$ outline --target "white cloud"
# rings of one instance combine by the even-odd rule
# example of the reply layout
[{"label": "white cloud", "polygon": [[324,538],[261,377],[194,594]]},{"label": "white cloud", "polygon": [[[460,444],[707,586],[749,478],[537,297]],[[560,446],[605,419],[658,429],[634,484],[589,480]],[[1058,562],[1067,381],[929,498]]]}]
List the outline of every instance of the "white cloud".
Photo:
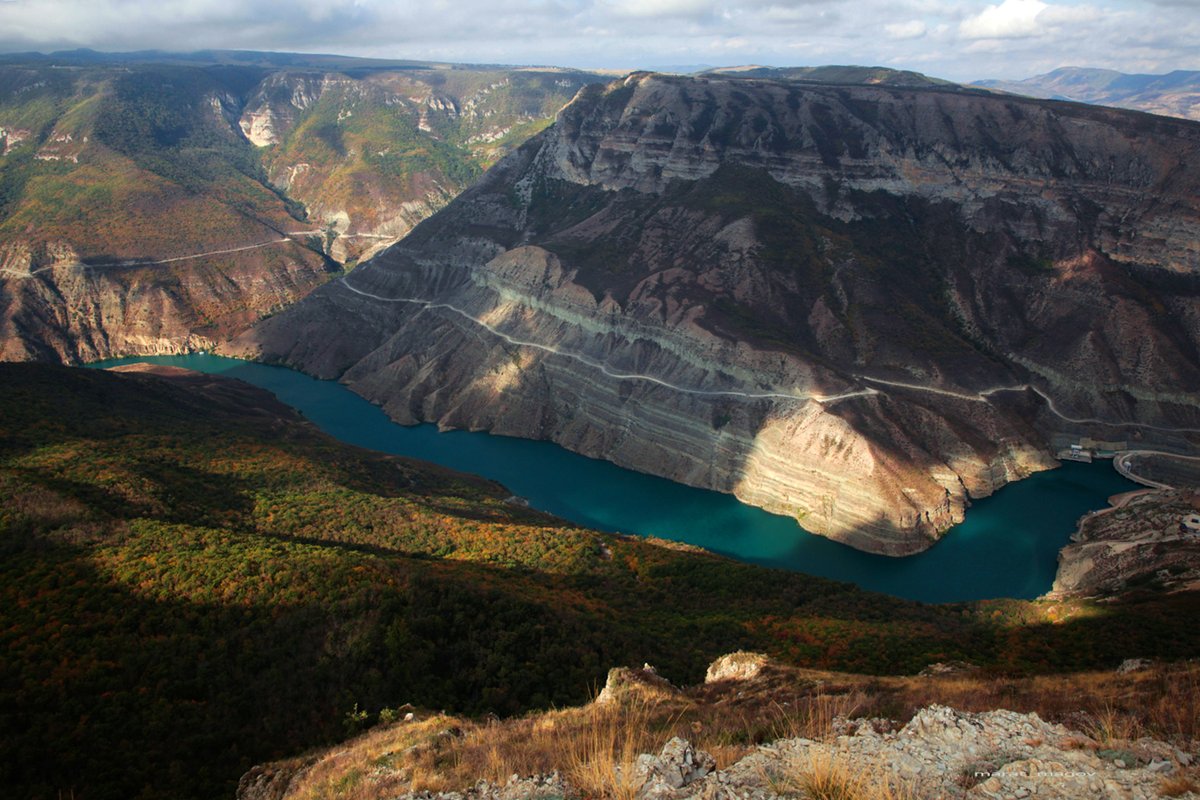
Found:
[{"label": "white cloud", "polygon": [[650,18],[661,17],[700,17],[716,14],[718,5],[710,0],[611,0],[604,4],[614,13],[621,16]]},{"label": "white cloud", "polygon": [[957,80],[1025,77],[1068,64],[1154,72],[1200,68],[1200,23],[1193,0],[655,0],[15,0],[0,0],[0,51],[86,47],[108,50],[223,48],[345,53],[353,55],[474,62],[538,64],[626,69],[678,64],[739,64],[808,65],[835,63],[915,66],[930,74]]},{"label": "white cloud", "polygon": [[924,22],[919,20],[913,20],[908,22],[896,23],[892,23],[884,25],[884,29],[888,36],[893,39],[902,40],[920,38],[926,34],[927,28]]},{"label": "white cloud", "polygon": [[1038,0],[1004,0],[998,5],[990,5],[978,14],[967,18],[960,25],[959,31],[966,39],[1016,38],[1034,35],[1039,31],[1038,17],[1047,9],[1047,4]]}]

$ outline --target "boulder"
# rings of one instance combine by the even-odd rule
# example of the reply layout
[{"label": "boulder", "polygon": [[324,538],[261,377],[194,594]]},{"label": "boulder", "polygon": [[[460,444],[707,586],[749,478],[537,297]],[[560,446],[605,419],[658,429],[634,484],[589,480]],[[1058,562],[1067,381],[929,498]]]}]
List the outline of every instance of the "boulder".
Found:
[{"label": "boulder", "polygon": [[702,779],[715,770],[716,764],[712,756],[703,751],[696,750],[684,739],[675,737],[666,743],[658,755],[643,754],[638,759],[634,768],[636,777],[642,780],[638,796],[644,800],[656,800],[666,797],[696,781]]},{"label": "boulder", "polygon": [[594,701],[598,704],[606,704],[614,702],[630,693],[643,692],[676,694],[678,689],[657,673],[652,665],[646,664],[640,670],[623,667],[614,668],[609,671],[605,685]]},{"label": "boulder", "polygon": [[705,683],[709,684],[721,681],[746,681],[756,678],[770,661],[769,657],[760,653],[738,651],[720,657],[710,664],[706,673]]}]

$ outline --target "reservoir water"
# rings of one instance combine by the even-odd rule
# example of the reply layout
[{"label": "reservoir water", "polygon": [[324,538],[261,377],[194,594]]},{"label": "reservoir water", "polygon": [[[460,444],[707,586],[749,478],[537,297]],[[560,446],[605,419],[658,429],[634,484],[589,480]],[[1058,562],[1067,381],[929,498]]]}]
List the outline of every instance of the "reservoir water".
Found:
[{"label": "reservoir water", "polygon": [[336,382],[318,380],[286,368],[200,354],[179,356],[129,358],[96,363],[96,368],[143,361],[234,377],[268,390],[332,436],[350,444],[424,460],[497,480],[539,509],[596,529],[688,542],[740,560],[837,579],[896,596],[932,603],[1002,597],[1033,598],[1050,589],[1059,549],[1067,542],[1080,515],[1106,506],[1108,496],[1138,487],[1115,472],[1107,461],[1092,464],[1070,463],[1007,487],[972,506],[965,520],[925,553],[901,559],[870,555],[805,532],[794,520],[742,504],[731,496],[686,486],[569,452],[551,443],[461,431],[439,432],[434,425],[400,426],[388,419],[383,411]]}]

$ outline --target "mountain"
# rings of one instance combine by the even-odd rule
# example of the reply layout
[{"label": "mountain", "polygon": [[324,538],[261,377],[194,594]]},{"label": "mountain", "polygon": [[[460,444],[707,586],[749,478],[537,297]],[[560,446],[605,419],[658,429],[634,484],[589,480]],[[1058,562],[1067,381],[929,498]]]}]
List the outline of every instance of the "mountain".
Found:
[{"label": "mountain", "polygon": [[1137,438],[1187,448],[1200,427],[1200,294],[1196,244],[1200,239],[1200,125],[1143,114],[955,90],[641,75],[584,90],[556,121],[397,245],[239,339],[232,350],[341,380],[400,420],[550,440],[588,455],[719,491],[798,519],[806,529],[863,549],[896,555],[923,550],[962,517],[969,501],[1055,463],[1048,443],[1055,437]]},{"label": "mountain", "polygon": [[307,236],[302,210],[266,183],[255,153],[231,124],[236,118],[239,95],[263,78],[254,68],[67,68],[20,65],[0,67],[0,359],[74,360],[134,352],[171,352],[206,347],[275,309],[299,299],[338,268],[321,252],[320,241]]},{"label": "mountain", "polygon": [[374,70],[351,74],[292,70],[276,72],[257,86],[244,105],[239,123],[244,134],[259,150],[271,183],[305,205],[311,219],[329,235],[331,255],[342,263],[351,262],[403,236],[418,222],[446,204],[487,167],[552,121],[555,113],[595,76],[573,71],[496,69],[409,68],[401,70]]},{"label": "mountain", "polygon": [[811,67],[771,67],[749,65],[745,66],[713,68],[703,74],[735,78],[765,79],[833,84],[960,88],[957,84],[909,70],[899,70],[890,68],[853,65],[826,65]]},{"label": "mountain", "polygon": [[973,86],[1034,97],[1067,100],[1126,108],[1200,121],[1200,71],[1177,70],[1163,75],[1143,74],[1127,74],[1107,69],[1064,67],[1042,75],[1017,81],[994,80],[976,81]]},{"label": "mountain", "polygon": [[393,241],[454,196],[487,166],[547,123],[591,76],[579,72],[512,68],[459,68],[452,65],[242,52],[107,54],[77,51],[49,56],[0,58],[0,359],[77,362],[117,355],[205,349],[300,298],[371,250]]},{"label": "mountain", "polygon": [[1197,652],[1197,593],[1137,594],[1110,601],[1000,602],[934,606],[902,601],[813,577],[729,561],[690,548],[589,531],[504,501],[510,493],[493,483],[428,465],[343,445],[325,436],[269,394],[238,381],[145,364],[111,372],[35,364],[0,364],[0,751],[0,780],[7,796],[32,799],[231,798],[239,776],[254,764],[335,742],[381,714],[399,719],[405,704],[463,714],[511,714],[583,702],[611,664],[652,662],[677,681],[700,682],[711,659],[740,647],[767,651],[784,664],[876,674],[912,674],[934,661],[969,660],[991,670],[1017,674],[1111,667],[1130,654],[1179,659]]}]

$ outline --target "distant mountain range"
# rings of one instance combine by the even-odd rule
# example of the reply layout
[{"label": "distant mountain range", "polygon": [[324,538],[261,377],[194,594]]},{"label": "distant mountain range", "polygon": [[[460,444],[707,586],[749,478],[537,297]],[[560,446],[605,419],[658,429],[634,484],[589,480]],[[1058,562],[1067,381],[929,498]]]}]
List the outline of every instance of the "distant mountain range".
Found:
[{"label": "distant mountain range", "polygon": [[710,68],[696,73],[702,75],[808,83],[888,86],[916,88],[939,88],[964,91],[983,89],[1037,98],[1079,102],[1117,107],[1200,121],[1200,71],[1178,70],[1164,75],[1128,74],[1106,69],[1067,67],[1022,80],[982,80],[967,84],[956,83],[914,71],[875,66],[833,65],[802,67],[775,67],[756,65]]},{"label": "distant mountain range", "polygon": [[1101,105],[1107,105],[1196,120],[1200,120],[1200,71],[1177,70],[1163,75],[1121,73],[1113,70],[1075,67],[1064,67],[1045,74],[1018,81],[994,80],[976,81],[973,86],[1039,98],[1076,101]]}]

